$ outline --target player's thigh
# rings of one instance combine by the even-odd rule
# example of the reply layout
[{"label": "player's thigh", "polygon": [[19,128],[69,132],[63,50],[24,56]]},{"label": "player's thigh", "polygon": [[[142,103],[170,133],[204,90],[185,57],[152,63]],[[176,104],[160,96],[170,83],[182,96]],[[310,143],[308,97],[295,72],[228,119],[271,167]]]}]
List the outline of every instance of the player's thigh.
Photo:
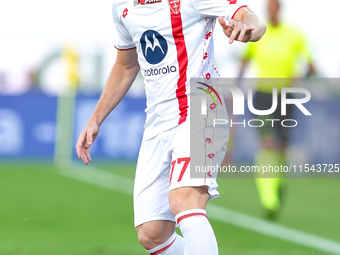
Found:
[{"label": "player's thigh", "polygon": [[209,192],[209,187],[207,186],[200,186],[198,187],[183,187],[175,189],[170,191],[169,197],[170,205],[172,211],[174,215],[176,215],[181,212],[192,209],[205,209],[208,201],[210,197]]},{"label": "player's thigh", "polygon": [[134,211],[135,225],[136,227],[147,222],[159,220],[171,221],[175,221],[174,217],[172,214],[169,203],[169,183],[170,161],[170,157],[165,149],[162,140],[157,138],[146,141],[143,141],[141,147],[136,170],[134,190]]}]

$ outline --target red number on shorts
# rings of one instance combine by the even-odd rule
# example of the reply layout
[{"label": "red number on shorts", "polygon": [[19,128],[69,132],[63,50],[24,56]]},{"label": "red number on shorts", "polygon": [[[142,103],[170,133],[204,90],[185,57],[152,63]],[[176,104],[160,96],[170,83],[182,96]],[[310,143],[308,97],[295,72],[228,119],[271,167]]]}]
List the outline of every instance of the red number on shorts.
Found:
[{"label": "red number on shorts", "polygon": [[170,177],[170,179],[169,183],[171,184],[172,177],[176,162],[176,160],[175,160],[173,161],[172,161],[171,165],[172,165]]},{"label": "red number on shorts", "polygon": [[178,158],[177,163],[179,164],[183,162],[184,160],[184,164],[180,174],[177,182],[180,182],[181,181],[186,170],[188,166],[190,161],[190,157],[186,157],[184,158]]},{"label": "red number on shorts", "polygon": [[172,165],[171,169],[170,178],[170,185],[171,183],[173,173],[176,163],[180,165],[183,161],[184,163],[178,179],[177,182],[179,182],[181,181],[188,166],[190,162],[190,157],[187,157],[183,158],[179,158],[178,157],[177,162],[175,161],[177,160],[172,161],[171,165]]},{"label": "red number on shorts", "polygon": [[229,4],[236,4],[237,2],[237,0],[228,0],[229,2]]}]

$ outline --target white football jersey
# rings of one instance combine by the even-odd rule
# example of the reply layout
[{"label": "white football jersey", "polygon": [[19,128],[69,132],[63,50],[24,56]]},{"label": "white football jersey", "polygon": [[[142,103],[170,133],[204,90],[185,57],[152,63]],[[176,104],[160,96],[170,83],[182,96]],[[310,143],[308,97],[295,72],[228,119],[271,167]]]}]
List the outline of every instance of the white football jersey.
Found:
[{"label": "white football jersey", "polygon": [[214,54],[212,36],[217,17],[221,16],[227,19],[232,19],[238,9],[245,6],[245,0],[115,0],[113,6],[113,16],[116,30],[115,47],[119,50],[127,50],[136,47],[141,72],[144,78],[147,102],[147,107],[145,111],[147,115],[144,134],[144,140],[149,139],[188,120],[189,108],[189,95],[190,78],[204,78],[208,80],[218,76],[213,60]]}]

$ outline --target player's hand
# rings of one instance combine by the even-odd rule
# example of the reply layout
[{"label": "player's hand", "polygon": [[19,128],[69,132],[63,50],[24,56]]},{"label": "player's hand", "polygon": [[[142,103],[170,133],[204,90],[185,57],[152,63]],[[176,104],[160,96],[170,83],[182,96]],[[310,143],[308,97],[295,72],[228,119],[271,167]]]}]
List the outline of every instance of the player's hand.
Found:
[{"label": "player's hand", "polygon": [[77,154],[79,159],[82,159],[85,164],[88,165],[88,163],[92,161],[89,151],[90,148],[93,143],[97,137],[99,132],[99,126],[96,124],[88,124],[79,136],[76,146],[76,148]]},{"label": "player's hand", "polygon": [[255,28],[246,24],[242,22],[237,22],[233,20],[232,19],[226,22],[225,18],[219,17],[218,20],[223,29],[224,32],[227,37],[229,37],[229,43],[231,44],[236,40],[242,42],[247,42],[251,39],[252,35],[252,31],[256,29]]}]

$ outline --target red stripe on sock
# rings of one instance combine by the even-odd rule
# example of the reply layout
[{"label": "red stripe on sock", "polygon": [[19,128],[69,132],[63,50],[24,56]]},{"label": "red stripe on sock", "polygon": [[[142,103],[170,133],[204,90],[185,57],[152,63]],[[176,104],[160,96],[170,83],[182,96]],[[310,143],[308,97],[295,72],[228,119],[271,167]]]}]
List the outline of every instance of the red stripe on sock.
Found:
[{"label": "red stripe on sock", "polygon": [[194,216],[204,216],[208,218],[206,214],[202,213],[189,213],[191,214],[187,214],[182,216],[177,219],[177,224],[178,224],[184,219]]},{"label": "red stripe on sock", "polygon": [[176,237],[170,244],[163,248],[155,252],[149,254],[152,255],[156,255],[161,253],[166,250],[173,244],[176,239]]}]

